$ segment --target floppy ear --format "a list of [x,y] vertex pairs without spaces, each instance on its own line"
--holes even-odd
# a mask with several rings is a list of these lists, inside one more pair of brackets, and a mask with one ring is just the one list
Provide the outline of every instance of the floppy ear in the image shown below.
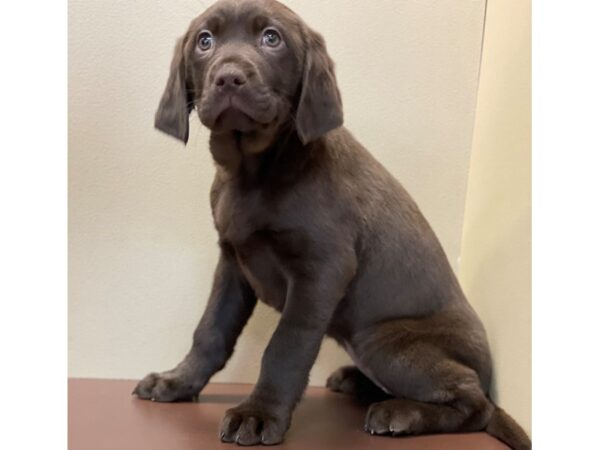
[[155,115],[155,128],[160,130],[186,143],[187,143],[189,131],[189,115],[192,109],[192,99],[188,94],[188,90],[186,84],[186,75],[184,57],[184,53],[185,37],[179,40],[176,45],[173,58],[171,63],[170,74],[157,111]]
[[321,35],[308,29],[305,33],[306,39],[306,50],[301,92],[296,113],[296,126],[298,134],[304,145],[311,142],[343,124],[343,114],[341,97],[338,89],[334,71],[334,64],[327,52],[324,40]]

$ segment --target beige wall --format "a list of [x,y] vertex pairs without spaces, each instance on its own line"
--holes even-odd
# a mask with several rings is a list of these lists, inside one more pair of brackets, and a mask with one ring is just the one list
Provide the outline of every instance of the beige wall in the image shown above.
[[[71,0],[69,10],[69,254],[69,375],[138,378],[149,371],[170,368],[180,360],[190,345],[192,331],[204,308],[217,256],[217,245],[208,203],[208,193],[214,169],[207,147],[207,131],[199,127],[197,119],[192,120],[190,141],[187,148],[152,128],[153,115],[165,83],[174,42],[183,33],[191,18],[203,10],[202,3],[193,0],[128,2],[100,0]],[[455,268],[459,257],[476,96],[485,0],[381,0],[365,3],[342,0],[291,0],[286,3],[324,34],[337,65],[348,127],[410,190],[437,232]],[[260,357],[278,318],[274,313],[261,305],[245,330],[231,363],[215,379],[253,382],[257,378]],[[327,339],[312,374],[311,383],[322,384],[329,373],[349,358]]]
[[481,316],[487,329],[495,364],[495,395],[499,404],[508,410],[527,430],[531,432],[531,75],[530,0],[488,0],[481,74],[462,245],[460,278],[469,299]]

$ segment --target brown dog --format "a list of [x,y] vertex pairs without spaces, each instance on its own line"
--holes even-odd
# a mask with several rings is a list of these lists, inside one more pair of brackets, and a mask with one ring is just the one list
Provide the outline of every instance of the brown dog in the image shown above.
[[330,377],[327,385],[334,390],[370,397],[371,402],[364,429],[373,434],[396,435],[486,430],[518,450],[532,447],[525,432],[487,397],[491,374],[490,354],[483,326],[466,300],[436,236],[407,192],[342,126],[342,105],[331,61],[322,38],[289,9],[274,0],[220,1],[194,20],[175,50],[170,76],[156,116],[156,127],[187,143],[189,114],[196,106],[201,122],[211,130],[210,149],[218,166],[210,199],[222,251],[208,305],[196,331],[190,352],[174,370],[146,376],[133,391],[141,398],[167,402],[193,398],[228,360],[258,298],[281,312],[281,319],[264,354],[260,377],[249,399],[227,412],[220,431],[221,440],[246,445],[280,443],[290,424],[292,413],[304,390],[323,337],[329,335],[348,351],[357,366],[341,368]]

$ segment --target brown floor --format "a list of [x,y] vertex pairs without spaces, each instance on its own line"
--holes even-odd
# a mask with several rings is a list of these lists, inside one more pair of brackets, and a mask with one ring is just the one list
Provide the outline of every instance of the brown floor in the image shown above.
[[[207,450],[240,448],[232,444],[222,444],[217,437],[220,421],[226,409],[238,404],[251,389],[251,385],[229,384],[211,384],[206,387],[197,403],[164,404],[140,400],[129,395],[137,382],[128,380],[69,379],[69,450]],[[328,450],[332,449],[357,450],[510,450],[506,446],[484,433],[453,435],[442,435],[411,438],[395,438],[371,436],[362,430],[365,408],[357,405],[345,395],[330,393],[326,389],[310,387],[296,411],[292,425],[286,436],[286,441],[276,448],[294,450]]]

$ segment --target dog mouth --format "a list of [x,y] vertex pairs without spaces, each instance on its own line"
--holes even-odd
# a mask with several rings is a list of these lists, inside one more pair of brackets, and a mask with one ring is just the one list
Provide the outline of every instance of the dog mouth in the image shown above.
[[276,118],[276,109],[272,102],[265,100],[256,100],[250,99],[245,96],[234,94],[228,94],[217,97],[214,101],[208,102],[211,106],[203,106],[200,111],[200,116],[202,123],[214,132],[236,132],[245,133],[268,127]]
[[243,133],[255,130],[260,125],[247,114],[241,110],[235,107],[227,107],[222,113],[218,115],[213,128],[215,130],[226,132],[231,131],[239,132]]

